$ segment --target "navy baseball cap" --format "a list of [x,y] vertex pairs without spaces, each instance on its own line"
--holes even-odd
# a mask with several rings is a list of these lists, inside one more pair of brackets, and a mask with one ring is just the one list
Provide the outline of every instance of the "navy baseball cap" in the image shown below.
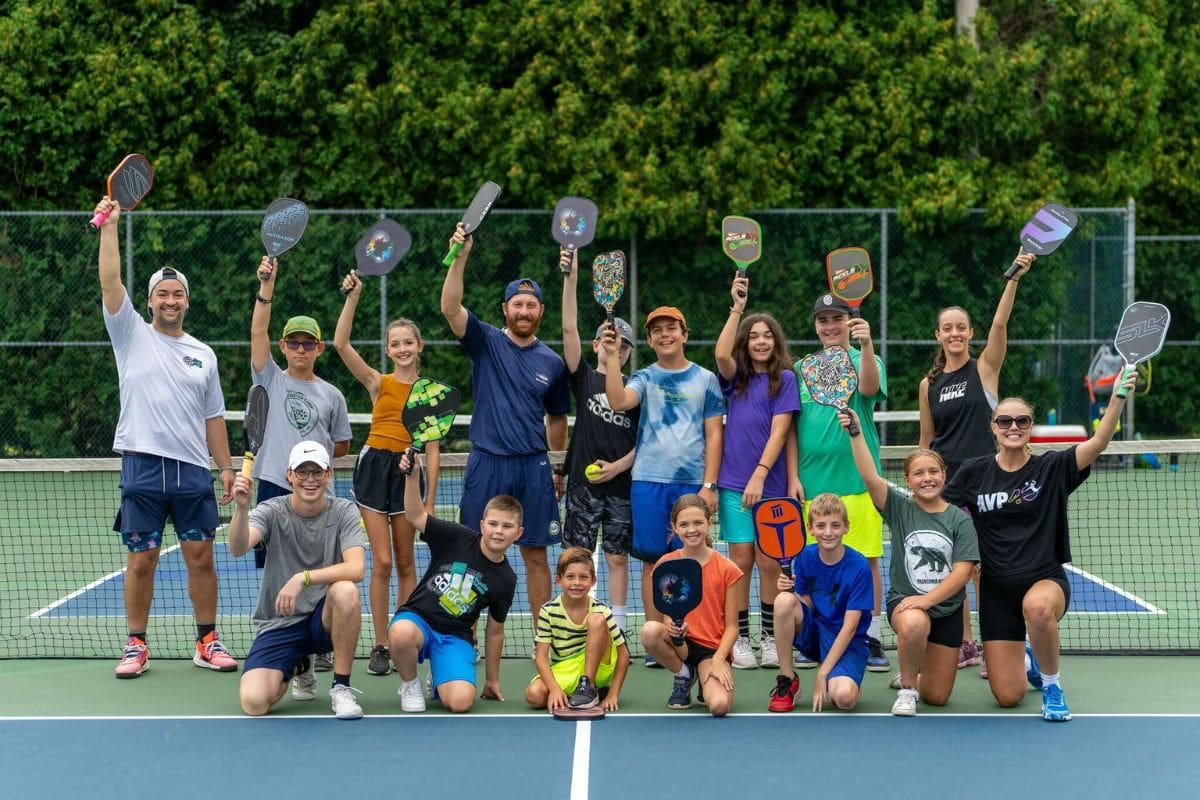
[[823,311],[829,310],[842,312],[848,315],[852,314],[851,308],[845,301],[830,294],[825,294],[818,298],[813,307],[812,316],[815,317]]
[[542,302],[542,292],[540,287],[537,282],[530,278],[519,278],[507,284],[504,295],[504,302],[508,302],[513,297],[519,294],[528,294],[533,296],[540,302]]

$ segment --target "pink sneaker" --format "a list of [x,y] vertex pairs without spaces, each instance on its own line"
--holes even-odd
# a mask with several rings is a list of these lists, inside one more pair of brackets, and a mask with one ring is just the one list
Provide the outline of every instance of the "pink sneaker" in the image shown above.
[[229,672],[237,669],[237,662],[228,652],[214,630],[196,643],[196,652],[193,658],[193,662],[196,666],[222,672]]
[[148,669],[148,660],[149,652],[146,643],[138,637],[129,636],[124,646],[123,655],[115,671],[115,677],[122,679],[131,679],[139,676]]

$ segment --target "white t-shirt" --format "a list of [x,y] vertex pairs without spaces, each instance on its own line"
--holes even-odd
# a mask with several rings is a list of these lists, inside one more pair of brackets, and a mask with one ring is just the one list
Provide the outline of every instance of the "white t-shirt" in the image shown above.
[[301,441],[310,440],[320,442],[331,455],[334,451],[334,443],[352,439],[346,399],[339,389],[318,377],[310,381],[296,379],[280,368],[274,360],[269,359],[261,372],[252,372],[252,382],[268,389],[269,409],[262,445],[254,464],[254,478],[263,479],[282,487],[288,487],[286,476],[287,461],[292,448]]
[[104,308],[104,322],[115,352],[119,379],[121,408],[113,446],[116,452],[135,452],[166,457],[208,468],[210,460],[205,428],[205,420],[223,416],[225,408],[219,380],[217,360],[212,349],[190,335],[175,337],[160,333],[137,314],[126,291],[120,310],[113,316]]

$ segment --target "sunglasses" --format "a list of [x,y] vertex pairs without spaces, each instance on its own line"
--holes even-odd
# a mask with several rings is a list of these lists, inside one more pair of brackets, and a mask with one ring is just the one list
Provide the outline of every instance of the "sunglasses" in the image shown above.
[[1010,416],[1006,415],[1002,415],[995,418],[993,424],[1002,429],[1009,429],[1014,423],[1019,430],[1027,430],[1031,428],[1033,423],[1032,417],[1028,415]]
[[320,342],[313,340],[304,340],[286,339],[285,344],[289,350],[298,350],[302,349],[307,352],[314,351]]

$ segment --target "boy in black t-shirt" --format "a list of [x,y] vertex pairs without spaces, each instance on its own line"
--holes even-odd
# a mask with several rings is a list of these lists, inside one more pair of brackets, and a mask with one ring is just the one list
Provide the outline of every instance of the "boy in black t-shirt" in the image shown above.
[[[499,673],[505,621],[514,596],[517,578],[504,553],[522,534],[522,507],[516,499],[504,494],[492,498],[485,507],[479,533],[457,523],[437,519],[425,511],[420,494],[420,463],[415,463],[411,480],[405,482],[405,514],[430,548],[431,565],[408,600],[394,615],[389,627],[389,647],[401,684],[399,692],[403,712],[425,711],[425,700],[417,673],[418,664],[430,660],[435,697],[448,711],[469,712],[475,697],[476,669],[471,635],[482,611],[487,608],[485,684],[481,696],[502,701]],[[411,458],[404,456],[399,468],[407,470]]]

